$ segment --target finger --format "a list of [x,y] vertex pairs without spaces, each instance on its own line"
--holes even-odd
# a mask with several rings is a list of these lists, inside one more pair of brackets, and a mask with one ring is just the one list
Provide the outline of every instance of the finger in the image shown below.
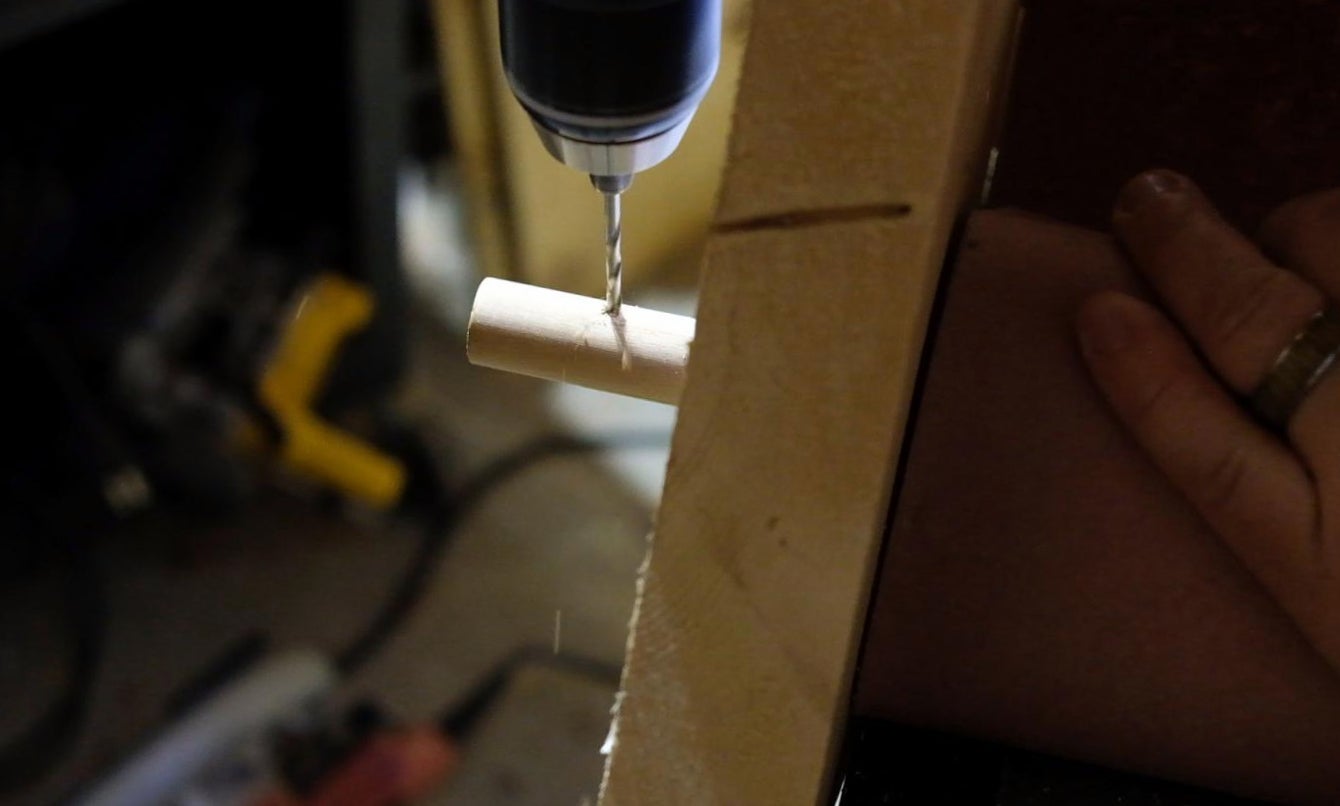
[[1270,263],[1253,244],[1225,222],[1201,192],[1187,178],[1169,171],[1154,171],[1136,177],[1123,188],[1113,215],[1114,231],[1165,304],[1224,381],[1239,394],[1251,391],[1273,364],[1282,349],[1323,305],[1322,293],[1301,278]]
[[1286,203],[1271,213],[1262,225],[1258,239],[1264,249],[1282,265],[1297,272],[1318,286],[1332,299],[1340,299],[1340,188],[1303,196]]
[[[1340,190],[1331,190],[1300,197],[1282,206],[1268,216],[1260,231],[1259,238],[1264,248],[1284,265],[1296,271],[1327,293],[1331,300],[1340,299]],[[1289,425],[1291,439],[1305,456],[1323,490],[1335,490],[1340,496],[1340,430],[1336,423],[1336,413],[1340,411],[1340,373],[1332,372],[1319,383],[1300,404]]]
[[1122,294],[1107,291],[1089,300],[1081,310],[1077,323],[1083,354],[1092,374],[1118,416],[1160,469],[1243,561],[1296,617],[1316,611],[1308,604],[1318,596],[1315,586],[1303,580],[1317,569],[1313,538],[1317,527],[1315,493],[1306,471],[1287,448],[1255,424],[1203,367],[1177,329],[1153,307]]

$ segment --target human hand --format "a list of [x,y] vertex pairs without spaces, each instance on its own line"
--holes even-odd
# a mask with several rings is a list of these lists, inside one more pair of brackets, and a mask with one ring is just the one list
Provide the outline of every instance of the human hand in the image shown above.
[[[1162,303],[1163,310],[1125,294],[1104,291],[1082,306],[1077,322],[1082,351],[1091,373],[1119,418],[1162,471],[1273,596],[1332,667],[1340,672],[1340,372],[1323,371],[1278,433],[1262,423],[1246,400],[1273,371],[1278,359],[1326,306],[1340,299],[1340,190],[1291,201],[1271,216],[1262,231],[1262,249],[1224,222],[1200,190],[1189,179],[1164,170],[1139,175],[1122,190],[1112,219],[1114,232]],[[1325,338],[1324,353],[1340,346]],[[1304,375],[1319,362],[1305,362]]]

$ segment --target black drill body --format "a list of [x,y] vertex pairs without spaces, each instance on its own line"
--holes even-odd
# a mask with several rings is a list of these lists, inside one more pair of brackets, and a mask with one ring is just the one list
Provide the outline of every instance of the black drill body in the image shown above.
[[590,176],[593,185],[602,193],[605,213],[606,312],[617,317],[622,299],[622,194],[637,173],[661,163],[677,148],[697,107],[715,76],[720,54],[722,0],[499,0],[500,37],[503,61],[512,90],[534,122],[542,145],[559,161]]
[[540,124],[565,137],[594,142],[627,142],[654,136],[678,124],[694,111],[715,75],[720,50],[721,0],[499,0],[501,47],[508,78],[521,103]]

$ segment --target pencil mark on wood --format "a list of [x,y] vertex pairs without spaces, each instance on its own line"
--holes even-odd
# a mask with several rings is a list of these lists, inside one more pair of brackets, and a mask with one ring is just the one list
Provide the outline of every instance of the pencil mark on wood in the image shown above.
[[779,229],[783,230],[819,226],[838,223],[850,223],[868,220],[904,218],[912,214],[912,205],[900,204],[874,204],[789,212],[720,223],[714,226],[712,231],[717,234],[725,234]]

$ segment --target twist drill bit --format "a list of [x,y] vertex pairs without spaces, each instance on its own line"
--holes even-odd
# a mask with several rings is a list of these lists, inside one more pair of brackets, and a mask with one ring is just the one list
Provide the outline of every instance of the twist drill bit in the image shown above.
[[622,257],[621,250],[622,232],[620,191],[603,192],[606,223],[605,245],[606,261],[606,313],[612,316],[619,315],[622,302]]
[[618,316],[622,305],[622,229],[621,194],[631,183],[632,175],[592,175],[591,180],[594,187],[602,193],[606,226],[605,235],[606,299],[605,313],[611,316]]

